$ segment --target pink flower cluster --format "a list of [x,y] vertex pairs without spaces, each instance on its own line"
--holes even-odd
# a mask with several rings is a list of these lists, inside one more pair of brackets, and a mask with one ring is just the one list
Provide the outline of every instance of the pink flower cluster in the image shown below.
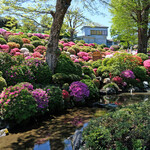
[[119,85],[121,85],[123,83],[123,79],[121,77],[117,76],[116,76],[111,80],[114,82],[118,84]]
[[8,54],[9,50],[9,46],[5,44],[6,45],[1,45],[0,43],[0,52],[2,49],[3,52],[7,52]]
[[84,52],[80,52],[76,54],[80,57],[78,58],[81,58],[85,61],[87,61],[91,59],[91,58],[88,53]]
[[39,52],[35,52],[32,54],[33,58],[37,58],[35,57],[40,58],[43,56],[39,53]]
[[150,59],[148,59],[144,61],[143,64],[146,69],[150,70]]
[[10,54],[13,56],[21,55],[20,50],[17,48],[13,48],[15,49],[11,49]]

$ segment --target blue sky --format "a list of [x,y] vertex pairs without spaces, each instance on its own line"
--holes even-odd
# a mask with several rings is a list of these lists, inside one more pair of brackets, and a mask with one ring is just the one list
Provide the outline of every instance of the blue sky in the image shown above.
[[[88,9],[83,9],[83,12],[86,17],[90,19],[94,22],[103,25],[101,26],[105,26],[109,27],[108,30],[108,34],[107,39],[111,39],[110,33],[111,21],[111,17],[112,17],[107,7],[103,5],[98,5],[98,12],[99,10],[100,14],[95,13],[92,13],[87,10]],[[77,7],[78,7],[82,9],[83,7],[84,6],[80,3],[79,2],[75,3],[74,2],[71,4],[71,8],[72,6]],[[102,13],[104,14],[102,14],[100,13]]]

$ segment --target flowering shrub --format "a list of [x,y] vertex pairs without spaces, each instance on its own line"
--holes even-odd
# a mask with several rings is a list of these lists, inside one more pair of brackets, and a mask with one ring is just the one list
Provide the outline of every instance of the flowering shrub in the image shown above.
[[42,84],[49,84],[51,81],[52,77],[52,73],[50,69],[49,68],[48,64],[42,60],[40,59],[34,58],[36,59],[30,58],[26,60],[25,60],[23,64],[30,68],[33,73],[34,77],[35,83]]
[[12,42],[8,42],[7,44],[9,47],[9,49],[18,48],[20,48],[20,45],[18,43]]
[[62,90],[62,96],[64,100],[66,100],[70,98],[70,97],[69,93],[65,90]]
[[10,54],[13,56],[20,55],[21,54],[19,49],[17,48],[13,48],[15,49],[11,49]]
[[134,79],[135,77],[134,73],[130,70],[126,70],[121,72],[121,77],[125,78],[129,78]]
[[22,38],[24,44],[30,44],[30,40],[26,38]]
[[39,52],[35,52],[31,55],[35,58],[41,58],[42,56]]
[[75,81],[77,82],[74,82],[70,85],[69,90],[71,91],[70,95],[74,97],[75,101],[81,101],[86,98],[89,97],[90,92],[87,85],[79,81]]
[[123,83],[123,79],[121,77],[117,76],[116,76],[111,80],[114,82],[118,84],[119,85],[121,85]]
[[9,50],[9,46],[7,45],[1,45],[0,43],[0,51],[5,52],[7,52],[8,54]]
[[148,59],[148,55],[147,55],[143,53],[138,53],[137,56],[139,56],[141,58],[143,62]]
[[31,93],[30,92],[26,87],[22,86],[23,87],[17,86],[11,86],[6,89],[0,94],[0,108],[2,112],[1,117],[3,117],[5,119],[14,121],[18,123],[27,119],[35,115],[37,111],[37,107],[35,99],[33,98]]
[[36,47],[36,49],[34,49],[34,52],[38,52],[43,55],[44,53],[45,51],[46,53],[46,47],[44,46],[39,45],[41,46]]
[[143,64],[146,69],[150,70],[150,59],[146,60],[143,62]]
[[3,89],[3,88],[7,86],[7,84],[4,78],[0,76],[0,93]]
[[8,42],[14,42],[20,45],[21,48],[23,44],[23,41],[21,37],[17,35],[13,35],[15,36],[10,36],[8,40]]
[[22,44],[24,45],[21,47],[26,48],[31,52],[33,52],[33,49],[35,49],[35,46],[31,44]]
[[5,74],[6,74],[6,78],[5,78],[9,86],[10,85],[14,85],[21,82],[29,82],[34,83],[34,79],[35,79],[34,75],[30,68],[28,66],[21,64],[23,65],[15,66],[10,66],[12,67],[8,70],[7,70]]
[[99,96],[99,89],[97,87],[91,79],[82,79],[81,82],[87,85],[90,92],[90,94],[88,98],[88,99],[92,100],[98,98]]
[[49,98],[47,93],[45,93],[47,92],[41,89],[36,89],[32,91],[32,94],[35,99],[38,106],[37,106],[39,111],[43,111],[47,109],[45,108],[48,108]]
[[39,40],[35,40],[30,43],[35,46],[35,48],[39,46],[40,45],[45,45]]
[[82,75],[82,71],[81,66],[73,62],[72,61],[70,58],[65,55],[60,55],[58,59],[58,60],[55,71],[57,73],[63,73],[68,74],[73,73],[80,76]]
[[94,72],[92,68],[93,67],[87,66],[82,66],[82,69],[83,73],[90,76],[92,74],[94,74]]
[[61,112],[64,108],[64,103],[62,95],[62,91],[59,87],[53,86],[47,86],[44,90],[46,91],[49,97],[49,111],[52,113],[56,113]]
[[31,39],[31,41],[39,40],[41,39],[37,36],[33,36],[29,39]]
[[2,44],[2,45],[7,43],[5,39],[4,38],[0,38],[0,44]]

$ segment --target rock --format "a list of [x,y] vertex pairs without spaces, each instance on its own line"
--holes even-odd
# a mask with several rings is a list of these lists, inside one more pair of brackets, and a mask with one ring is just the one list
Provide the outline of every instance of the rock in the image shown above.
[[110,78],[104,78],[103,83],[106,84],[110,83],[111,82]]
[[0,137],[5,136],[9,134],[9,132],[7,128],[3,129],[1,129],[0,132]]
[[116,89],[112,87],[108,87],[107,89],[106,87],[106,94],[116,94],[117,93]]
[[26,53],[24,52],[29,53],[29,50],[26,48],[21,48],[20,51],[22,53]]
[[73,136],[72,140],[73,150],[79,150],[79,149],[83,144],[82,135],[82,131],[81,130],[77,130]]
[[145,89],[149,88],[149,85],[147,81],[143,81],[143,84]]
[[132,92],[130,93],[135,92],[140,92],[140,89],[137,87],[131,87],[133,88],[129,88],[128,91],[128,92]]

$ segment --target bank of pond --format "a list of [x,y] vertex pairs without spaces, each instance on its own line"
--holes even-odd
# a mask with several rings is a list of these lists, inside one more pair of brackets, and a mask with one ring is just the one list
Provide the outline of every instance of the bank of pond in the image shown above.
[[[150,137],[149,131],[150,127],[149,124],[150,120],[149,119],[150,97],[149,93],[125,93],[118,95],[106,95],[100,98],[100,100],[93,103],[87,104],[87,106],[80,106],[68,109],[60,114],[54,115],[50,115],[46,114],[37,118],[33,118],[25,125],[18,125],[11,129],[9,135],[0,138],[0,149],[31,149],[38,150],[43,149],[47,150],[51,149],[54,150],[58,149],[62,150],[81,149],[127,149],[137,149],[141,148],[150,149],[149,141]],[[98,105],[100,104],[106,104],[104,105]],[[114,104],[112,105],[106,105],[108,104]],[[114,107],[115,104],[118,107]]]

